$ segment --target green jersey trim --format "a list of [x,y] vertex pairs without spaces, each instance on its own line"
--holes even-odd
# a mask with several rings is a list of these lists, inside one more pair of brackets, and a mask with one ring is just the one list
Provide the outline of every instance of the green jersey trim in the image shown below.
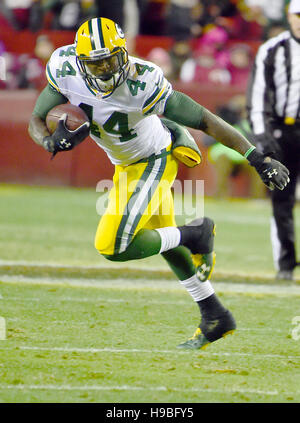
[[162,88],[160,87],[158,87],[150,97],[150,98],[146,100],[143,106],[143,110],[142,108],[143,114],[149,113],[150,109],[153,110],[153,109],[158,102],[162,99],[163,94],[167,92],[168,83],[166,79],[165,78]]
[[60,91],[60,90],[57,83],[56,82],[52,74],[51,73],[49,63],[48,63],[46,67],[46,76],[48,81],[50,85],[58,91]]

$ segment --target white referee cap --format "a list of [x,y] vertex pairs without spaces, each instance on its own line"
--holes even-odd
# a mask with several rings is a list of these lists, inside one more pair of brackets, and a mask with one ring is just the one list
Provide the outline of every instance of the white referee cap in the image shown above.
[[288,12],[292,14],[296,13],[300,13],[300,0],[291,0],[289,5]]

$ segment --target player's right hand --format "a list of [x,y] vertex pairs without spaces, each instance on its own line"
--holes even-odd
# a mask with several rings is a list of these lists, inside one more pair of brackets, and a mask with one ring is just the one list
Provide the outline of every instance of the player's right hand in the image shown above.
[[44,137],[43,141],[43,145],[46,150],[52,153],[52,159],[59,151],[68,151],[72,149],[84,140],[89,134],[89,129],[90,125],[89,122],[86,122],[76,129],[72,131],[67,128],[65,123],[67,118],[67,114],[64,114],[59,120],[57,127],[53,134],[49,136]]

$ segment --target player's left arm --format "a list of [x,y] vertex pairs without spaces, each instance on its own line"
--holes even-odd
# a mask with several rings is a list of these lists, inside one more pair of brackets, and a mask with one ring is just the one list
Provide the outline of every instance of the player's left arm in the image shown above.
[[29,123],[28,130],[29,134],[35,143],[47,149],[43,141],[45,137],[50,135],[45,122],[48,112],[54,107],[60,104],[66,103],[69,100],[59,92],[55,90],[48,84],[43,90],[38,97],[31,117]]
[[288,175],[289,173],[288,169],[279,162],[258,152],[254,146],[238,131],[232,126],[216,115],[183,93],[174,90],[166,101],[164,112],[164,116],[178,123],[192,128],[201,130],[211,136],[216,140],[228,147],[235,150],[247,158],[250,164],[255,167],[262,180],[271,190],[275,187],[282,190],[289,181]]
[[46,117],[49,111],[56,106],[68,102],[67,98],[48,84],[38,97],[29,124],[28,131],[30,136],[36,143],[55,155],[57,152],[70,150],[83,141],[89,133],[89,125],[85,124],[80,126],[76,131],[71,131],[66,128],[65,123],[66,115],[60,119],[57,128],[53,134],[50,134],[45,123]]
[[166,102],[164,116],[181,124],[192,128],[201,130],[228,147],[233,149],[244,155],[253,145],[239,132],[233,127],[216,115],[211,112],[203,106],[193,100],[188,96],[183,93],[174,90]]
[[60,90],[65,87],[59,81],[59,76],[55,77],[62,66],[61,61],[61,47],[53,52],[46,66],[46,73],[48,84],[41,93],[37,99],[29,124],[28,131],[33,141],[44,148],[48,151],[54,154],[59,151],[69,150],[82,141],[88,135],[88,129],[86,125],[74,131],[69,131],[65,124],[66,115],[60,119],[57,127],[53,134],[50,134],[45,123],[48,112],[55,106],[68,102],[68,98]]

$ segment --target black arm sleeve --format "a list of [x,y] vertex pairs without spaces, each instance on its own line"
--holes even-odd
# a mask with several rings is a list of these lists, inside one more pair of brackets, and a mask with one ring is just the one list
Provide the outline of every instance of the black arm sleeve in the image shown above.
[[45,120],[48,112],[54,107],[60,104],[62,104],[68,102],[68,99],[63,95],[54,89],[48,84],[40,94],[36,102],[33,112],[33,114],[38,116],[42,119]]
[[206,126],[204,119],[204,108],[188,96],[183,93],[174,90],[167,100],[165,108],[164,115],[167,118],[185,126],[196,129],[204,130]]

